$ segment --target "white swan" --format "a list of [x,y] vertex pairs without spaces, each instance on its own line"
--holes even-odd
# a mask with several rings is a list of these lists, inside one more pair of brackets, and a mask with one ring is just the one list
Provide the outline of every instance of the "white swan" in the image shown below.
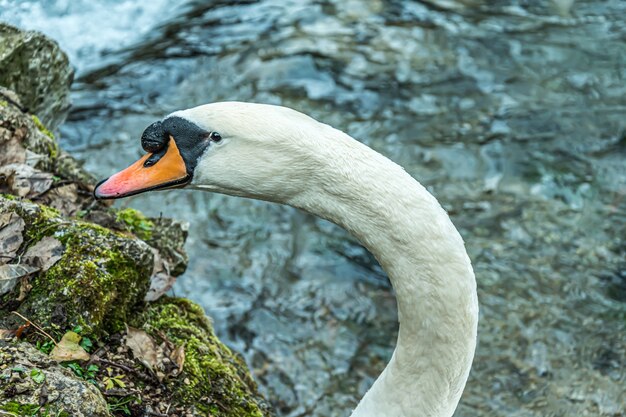
[[352,413],[352,417],[450,417],[455,411],[470,371],[477,337],[478,305],[474,274],[461,237],[436,199],[398,165],[340,131],[293,110],[278,106],[233,102],[209,104],[174,113],[148,127],[142,137],[142,145],[149,153],[130,167],[101,182],[95,190],[96,198],[118,198],[150,190],[186,186],[191,188],[288,204],[329,220],[347,229],[375,256],[387,273],[397,296],[399,327],[397,346],[389,363]]

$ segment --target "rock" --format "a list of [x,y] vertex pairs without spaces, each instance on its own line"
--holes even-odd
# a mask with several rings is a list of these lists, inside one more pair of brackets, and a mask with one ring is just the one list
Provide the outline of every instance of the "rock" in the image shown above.
[[201,307],[187,300],[180,298],[165,298],[151,304],[130,323],[155,335],[161,334],[166,336],[171,343],[185,348],[184,371],[176,378],[165,381],[176,402],[190,404],[193,415],[232,416],[242,417],[251,416],[262,416],[270,414],[269,405],[256,393],[257,388],[242,358],[220,342],[215,335],[211,324]]
[[[129,317],[131,308],[141,301],[149,286],[153,263],[153,255],[148,245],[139,239],[113,232],[98,225],[61,217],[60,213],[53,209],[26,201],[13,200],[0,197],[0,213],[16,213],[25,221],[24,238],[26,247],[31,247],[48,235],[59,240],[65,248],[63,255],[47,272],[36,275],[31,281],[32,289],[24,301],[17,306],[12,303],[15,295],[9,294],[1,300],[11,307],[7,311],[0,306],[0,315],[15,310],[46,328],[57,329],[69,329],[75,326],[81,326],[95,336],[122,330]],[[10,315],[0,319],[0,327],[11,328],[20,322],[17,317]]]
[[110,417],[107,404],[97,387],[93,384],[83,379],[78,378],[72,371],[57,364],[44,354],[28,343],[12,343],[0,342],[0,410],[5,411],[11,415],[25,416],[36,415],[84,417]]
[[[80,214],[83,219],[118,231],[125,231],[145,241],[150,245],[158,249],[167,264],[168,273],[175,277],[184,272],[188,260],[183,248],[187,233],[187,227],[184,223],[169,219],[147,219],[143,214],[131,209],[116,211],[110,209],[108,203],[94,201],[92,194],[95,179],[80,166],[71,156],[59,149],[57,142],[45,127],[30,115],[24,113],[12,102],[0,107],[0,186],[0,193],[5,192],[13,195],[26,196],[35,202],[44,204],[58,210],[60,216],[74,216]],[[11,97],[12,101],[19,102],[19,98],[10,90],[0,89],[0,93]],[[48,181],[41,181],[42,177]]]
[[[23,112],[19,107],[20,99],[14,92],[0,87],[0,147],[2,151],[0,155],[0,166],[3,166],[2,171],[7,171],[4,177],[0,177],[0,192],[10,192],[14,194],[19,194],[23,188],[15,185],[23,182],[16,181],[8,174],[11,166],[26,165],[30,167],[35,175],[39,176],[43,173],[53,174],[56,178],[56,182],[49,183],[47,189],[37,189],[42,202],[55,206],[63,207],[68,199],[76,201],[75,207],[85,207],[93,202],[90,194],[93,189],[94,178],[88,173],[72,158],[60,149],[52,133],[34,116]],[[69,184],[75,184],[77,188],[72,196],[65,193],[57,196],[60,186]],[[55,191],[46,196],[45,192],[49,189]],[[21,169],[21,177],[26,174],[26,169]],[[11,101],[2,101],[2,97],[9,97]],[[62,214],[74,214],[70,210]]]
[[[74,73],[65,54],[54,41],[39,32],[23,31],[6,24],[0,22],[0,85],[16,91],[22,97],[22,105],[30,112],[37,115],[42,122],[53,131],[65,118],[69,109],[69,92]],[[0,96],[0,102],[7,99]]]

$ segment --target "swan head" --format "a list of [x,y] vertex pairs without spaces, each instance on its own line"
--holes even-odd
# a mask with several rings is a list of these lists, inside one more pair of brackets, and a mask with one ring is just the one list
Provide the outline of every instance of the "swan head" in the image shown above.
[[332,128],[294,110],[279,106],[234,102],[210,104],[175,112],[147,127],[141,138],[142,146],[147,154],[127,168],[100,182],[93,193],[97,199],[121,198],[153,190],[188,187],[226,194],[286,203],[301,191],[316,173],[314,162],[319,144],[315,138],[323,138],[326,130]]

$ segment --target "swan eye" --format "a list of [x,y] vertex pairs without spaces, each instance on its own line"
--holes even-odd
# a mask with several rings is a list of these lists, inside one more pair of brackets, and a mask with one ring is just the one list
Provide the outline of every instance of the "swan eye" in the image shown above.
[[210,139],[214,142],[219,143],[222,139],[221,135],[217,132],[216,133],[215,131],[210,133]]

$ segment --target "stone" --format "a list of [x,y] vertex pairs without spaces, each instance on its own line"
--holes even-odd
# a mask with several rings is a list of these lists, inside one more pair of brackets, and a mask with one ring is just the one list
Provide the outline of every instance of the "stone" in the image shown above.
[[107,404],[102,395],[95,385],[83,379],[78,378],[72,371],[57,364],[44,354],[28,343],[8,343],[0,341],[0,405],[0,409],[12,415],[42,415],[71,417],[110,417]]
[[[54,130],[66,118],[70,105],[69,94],[74,72],[65,53],[59,48],[58,44],[41,33],[32,31],[23,31],[4,23],[0,23],[0,85],[13,90],[19,94],[22,100],[23,109],[35,114],[49,129]],[[7,101],[5,97],[0,96],[0,101]]]

